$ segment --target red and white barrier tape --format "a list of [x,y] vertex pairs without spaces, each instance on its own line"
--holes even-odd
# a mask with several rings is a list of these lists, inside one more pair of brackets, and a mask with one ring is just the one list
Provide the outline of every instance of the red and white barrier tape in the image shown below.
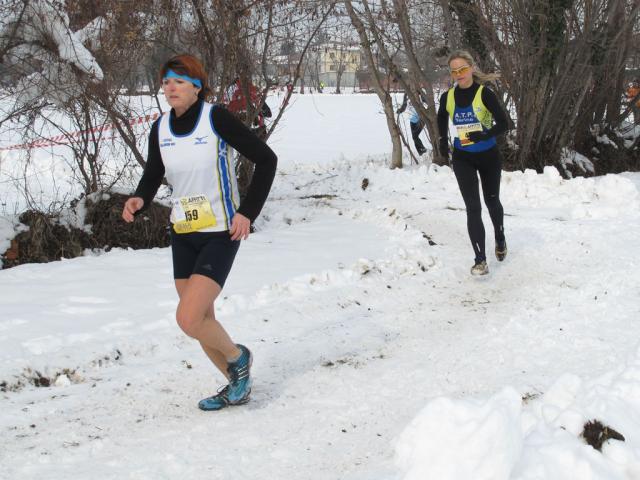
[[[68,144],[73,138],[77,138],[89,133],[105,132],[111,130],[115,130],[115,125],[111,123],[89,129],[62,134],[54,137],[40,139],[32,142],[13,145],[6,147],[0,147],[0,151],[9,150],[27,150],[37,148],[60,145]],[[134,118],[128,120],[129,125],[135,125],[154,121],[161,115],[157,112],[153,114]]]

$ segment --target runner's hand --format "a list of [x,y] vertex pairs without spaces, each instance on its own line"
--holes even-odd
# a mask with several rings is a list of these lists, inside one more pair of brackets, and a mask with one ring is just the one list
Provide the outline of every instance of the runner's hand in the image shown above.
[[232,219],[232,223],[229,232],[231,236],[231,240],[245,240],[249,237],[251,223],[249,219],[241,214],[236,213]]
[[469,132],[467,136],[473,143],[477,143],[486,140],[490,138],[483,130],[483,132],[477,131],[471,131],[473,132]]
[[128,223],[134,222],[134,214],[138,211],[144,206],[144,202],[142,198],[138,197],[131,197],[125,202],[122,214],[122,218]]

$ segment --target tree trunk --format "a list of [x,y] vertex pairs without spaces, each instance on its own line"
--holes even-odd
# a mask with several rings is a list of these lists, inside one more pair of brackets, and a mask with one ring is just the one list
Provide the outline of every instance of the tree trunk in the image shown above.
[[402,145],[399,128],[395,120],[394,115],[393,103],[388,91],[383,87],[382,76],[377,64],[371,47],[372,43],[369,39],[364,25],[354,8],[351,0],[345,0],[345,4],[352,23],[358,33],[365,60],[368,68],[371,73],[371,78],[374,89],[380,100],[383,106],[392,143],[391,168],[402,168],[403,164],[402,157]]
[[337,94],[341,94],[341,89],[340,91],[341,85],[341,81],[344,70],[344,66],[340,65],[336,73],[336,89],[335,93]]
[[[448,165],[448,158],[440,152],[439,143],[439,133],[437,123],[437,111],[434,98],[435,94],[432,81],[436,76],[431,61],[427,61],[426,72],[421,69],[415,50],[411,26],[406,4],[403,0],[394,0],[394,9],[408,62],[409,68],[408,80],[399,70],[395,73],[425,126],[433,150],[433,162],[440,165]],[[425,109],[424,102],[427,105]]]

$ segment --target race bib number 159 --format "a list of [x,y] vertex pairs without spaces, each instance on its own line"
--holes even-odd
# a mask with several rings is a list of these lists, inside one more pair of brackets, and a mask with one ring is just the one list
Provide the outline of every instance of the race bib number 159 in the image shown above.
[[216,219],[214,215],[208,198],[204,195],[197,195],[193,196],[177,198],[172,200],[173,207],[172,214],[173,227],[176,233],[189,233],[211,227],[216,225]]

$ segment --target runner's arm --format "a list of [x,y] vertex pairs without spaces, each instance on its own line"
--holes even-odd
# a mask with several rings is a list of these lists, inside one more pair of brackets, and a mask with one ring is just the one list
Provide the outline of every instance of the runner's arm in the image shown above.
[[439,134],[439,144],[440,150],[442,155],[446,157],[448,155],[449,147],[448,135],[449,131],[449,116],[446,107],[447,96],[447,92],[445,92],[441,95],[439,107],[437,115],[437,122]]
[[275,174],[277,163],[277,157],[268,145],[260,139],[238,119],[226,109],[220,106],[215,106],[211,110],[211,121],[216,132],[237,151],[255,164],[255,170],[247,192],[237,211],[244,216],[253,221],[257,218],[268,196]]
[[482,100],[487,109],[492,113],[495,124],[486,132],[487,138],[496,137],[508,131],[508,122],[506,114],[501,106],[495,93],[487,87],[484,87],[482,93]]
[[158,138],[158,127],[159,119],[152,126],[149,136],[147,161],[140,181],[133,196],[142,198],[144,202],[143,207],[137,213],[144,211],[148,207],[155,196],[161,184],[165,174],[165,168],[161,157]]

